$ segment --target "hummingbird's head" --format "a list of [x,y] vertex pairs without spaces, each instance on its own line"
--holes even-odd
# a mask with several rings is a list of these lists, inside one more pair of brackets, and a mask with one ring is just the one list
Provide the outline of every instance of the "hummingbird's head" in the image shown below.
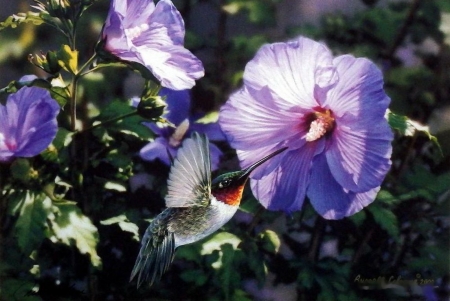
[[214,196],[219,200],[229,205],[235,206],[239,205],[241,200],[244,187],[251,173],[254,169],[262,164],[271,158],[287,149],[287,146],[274,152],[254,163],[248,167],[240,171],[226,173],[215,178],[212,182],[211,191]]

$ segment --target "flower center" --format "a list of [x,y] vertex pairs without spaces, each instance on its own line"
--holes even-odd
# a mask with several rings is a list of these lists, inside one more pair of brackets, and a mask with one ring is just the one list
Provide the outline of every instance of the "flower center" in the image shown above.
[[0,149],[6,150],[4,149],[6,149],[10,151],[15,151],[17,148],[17,144],[15,140],[14,139],[10,141],[6,140],[3,134],[1,132],[0,135]]
[[139,25],[131,28],[125,29],[125,34],[132,40],[140,36],[142,32],[143,32],[149,29],[149,25],[144,23],[144,24]]
[[311,123],[310,122],[310,127],[308,132],[306,136],[306,141],[310,142],[318,139],[322,137],[328,132],[329,132],[333,129],[334,125],[334,118],[333,118],[330,110],[327,110],[323,112],[317,112],[313,113],[313,119]]

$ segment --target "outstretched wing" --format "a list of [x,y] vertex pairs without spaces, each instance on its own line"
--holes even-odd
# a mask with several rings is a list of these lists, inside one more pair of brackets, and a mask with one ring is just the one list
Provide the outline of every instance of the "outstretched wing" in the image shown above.
[[130,276],[130,281],[132,281],[135,276],[138,275],[137,286],[138,288],[145,280],[151,286],[155,280],[160,279],[162,275],[168,268],[173,259],[175,251],[175,242],[174,233],[169,231],[166,220],[167,216],[170,215],[170,209],[167,209],[154,219],[147,229],[143,237],[141,244],[141,248]]
[[183,142],[182,146],[178,151],[177,156],[171,168],[168,180],[168,193],[165,199],[167,207],[180,207],[205,206],[209,204],[211,197],[211,167],[209,145],[206,135],[194,132],[191,137],[187,139]]

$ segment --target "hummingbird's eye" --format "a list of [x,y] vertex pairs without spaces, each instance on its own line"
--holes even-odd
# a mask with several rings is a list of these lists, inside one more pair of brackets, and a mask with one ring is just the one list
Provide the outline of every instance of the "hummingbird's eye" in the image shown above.
[[218,184],[219,189],[220,188],[221,189],[226,187],[230,185],[231,184],[231,180],[230,179],[226,179],[222,181]]

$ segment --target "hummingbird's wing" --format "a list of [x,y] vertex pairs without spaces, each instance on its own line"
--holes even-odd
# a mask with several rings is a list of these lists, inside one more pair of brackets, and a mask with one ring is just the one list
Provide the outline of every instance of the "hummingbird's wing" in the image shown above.
[[168,230],[168,221],[173,213],[173,209],[166,209],[151,222],[146,231],[141,242],[141,248],[138,255],[130,277],[131,282],[136,275],[138,276],[137,283],[138,288],[145,280],[151,286],[155,280],[160,279],[162,275],[168,268],[173,259],[175,251],[175,240],[174,233]]
[[182,146],[178,151],[177,156],[171,168],[168,180],[168,193],[165,199],[167,207],[181,207],[206,206],[210,203],[211,197],[211,163],[210,158],[209,143],[206,135],[194,132],[190,138],[184,140]]

